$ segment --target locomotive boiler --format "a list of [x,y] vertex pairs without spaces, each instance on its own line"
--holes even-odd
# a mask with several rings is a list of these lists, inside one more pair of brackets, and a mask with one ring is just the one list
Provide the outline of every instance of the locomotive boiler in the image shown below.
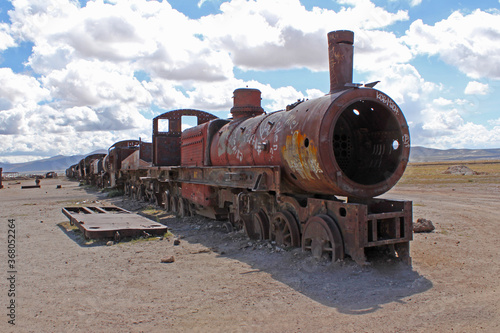
[[233,120],[218,131],[213,138],[210,151],[210,160],[212,165],[225,166],[276,165],[280,166],[289,191],[320,194],[328,194],[362,198],[378,196],[393,187],[401,177],[408,161],[410,144],[407,122],[397,104],[385,94],[372,88],[352,86],[352,32],[343,31],[329,33],[331,76],[331,94],[313,100],[301,101],[283,111],[265,114],[260,106],[260,94],[259,90],[239,89],[234,92]]

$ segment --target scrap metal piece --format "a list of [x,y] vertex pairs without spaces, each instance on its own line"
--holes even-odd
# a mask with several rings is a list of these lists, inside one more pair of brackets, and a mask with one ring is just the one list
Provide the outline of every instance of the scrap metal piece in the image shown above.
[[71,224],[76,225],[82,232],[86,238],[94,239],[113,238],[117,240],[127,237],[140,236],[146,232],[151,235],[162,235],[169,229],[165,225],[152,221],[147,218],[115,206],[97,207],[87,206],[89,207],[66,207],[62,208],[62,213],[69,218]]

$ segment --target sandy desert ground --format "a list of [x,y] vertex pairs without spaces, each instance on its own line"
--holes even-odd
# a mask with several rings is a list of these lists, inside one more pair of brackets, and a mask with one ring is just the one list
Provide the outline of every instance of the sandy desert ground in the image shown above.
[[[349,260],[336,264],[315,261],[299,249],[283,251],[267,242],[252,242],[240,232],[223,232],[221,223],[193,217],[182,220],[151,209],[147,211],[171,228],[172,236],[160,239],[125,241],[109,246],[104,242],[86,242],[80,234],[69,229],[68,219],[60,212],[62,207],[82,203],[89,205],[117,205],[132,210],[144,209],[145,204],[134,203],[122,197],[108,198],[103,194],[63,178],[42,180],[41,189],[20,189],[22,184],[34,184],[33,179],[11,186],[6,180],[0,192],[0,277],[0,332],[339,332],[500,332],[500,181],[484,182],[438,182],[422,183],[402,182],[384,196],[414,201],[414,220],[421,217],[431,220],[437,229],[432,233],[416,234],[411,245],[412,267],[390,260],[377,261],[369,267],[361,267]],[[9,297],[8,237],[9,219],[15,219],[15,297]],[[9,324],[9,300],[15,298],[15,326]],[[173,255],[176,262],[163,264],[160,260]],[[174,239],[180,239],[180,245],[174,245]]]

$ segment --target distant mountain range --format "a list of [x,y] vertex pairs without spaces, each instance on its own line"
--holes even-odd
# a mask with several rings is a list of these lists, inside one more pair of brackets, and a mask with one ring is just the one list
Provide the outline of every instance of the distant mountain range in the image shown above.
[[107,153],[107,150],[101,149],[90,153],[85,155],[77,155],[67,156],[59,155],[52,157],[44,159],[22,163],[15,163],[11,164],[7,163],[0,163],[0,168],[3,168],[3,172],[35,173],[41,173],[53,171],[58,172],[64,172],[68,167],[77,163],[86,156],[93,154],[102,153]]
[[[452,149],[444,150],[427,148],[416,146],[411,148],[410,157],[410,162],[426,162],[449,161],[484,160],[500,160],[500,149]],[[64,172],[68,167],[77,163],[86,156],[97,153],[107,153],[107,150],[98,150],[85,155],[80,155],[66,156],[60,155],[49,158],[23,163],[7,164],[9,163],[0,163],[0,168],[3,168],[3,172],[38,173],[53,171],[58,172]]]
[[410,163],[423,162],[453,161],[483,160],[500,160],[500,149],[452,149],[444,150],[427,148],[416,146],[411,148],[410,153]]

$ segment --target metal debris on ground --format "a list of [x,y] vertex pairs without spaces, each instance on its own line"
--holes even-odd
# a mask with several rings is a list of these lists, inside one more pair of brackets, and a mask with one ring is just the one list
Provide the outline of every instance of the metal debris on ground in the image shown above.
[[62,208],[63,214],[69,218],[70,224],[75,225],[81,230],[86,238],[95,239],[112,238],[116,241],[120,241],[122,238],[127,237],[141,236],[145,234],[154,235],[162,235],[168,231],[168,227],[162,224],[152,221],[147,218],[115,206],[98,207],[94,206],[88,206],[86,207],[66,207]]

